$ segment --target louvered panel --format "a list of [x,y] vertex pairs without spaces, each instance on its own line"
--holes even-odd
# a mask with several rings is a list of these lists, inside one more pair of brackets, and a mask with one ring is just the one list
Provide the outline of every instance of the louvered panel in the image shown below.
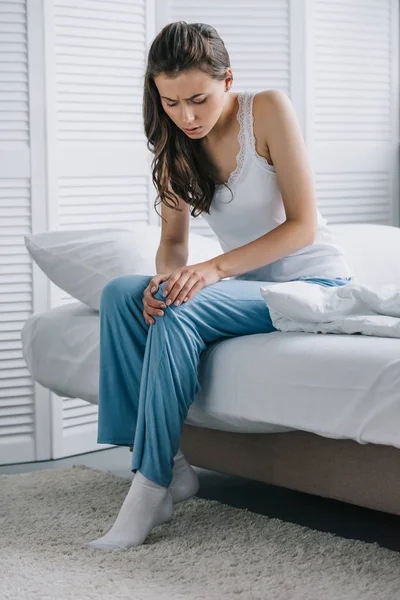
[[145,64],[146,34],[146,9],[145,0],[133,0],[129,2],[97,2],[89,0],[63,0],[55,3],[56,83],[57,117],[57,138],[61,141],[77,142],[88,141],[128,142],[145,140],[142,117],[143,73]]
[[25,0],[15,0],[11,2],[4,1],[0,3],[0,143],[10,142],[14,143],[19,142],[29,143],[29,129],[28,80],[26,7]]
[[290,27],[289,0],[253,0],[251,4],[236,0],[207,0],[200,2],[193,0],[169,0],[168,5],[168,22],[183,20],[187,22],[202,22],[214,26],[224,41],[231,60],[231,66],[234,73],[234,91],[279,88],[289,94],[290,56]]
[[323,216],[327,219],[329,224],[344,223],[370,223],[391,224],[392,214],[392,203],[390,197],[390,174],[386,172],[362,172],[338,173],[318,173],[315,179],[315,188],[318,201],[318,206]]
[[87,402],[83,400],[74,398],[75,399],[65,398],[63,400],[63,424],[64,430],[73,427],[84,427],[91,424],[97,424],[98,406]]
[[390,140],[392,132],[391,47],[392,0],[382,0],[378,2],[359,2],[352,0],[337,2],[330,0],[316,0],[314,5],[313,48],[315,60],[314,85],[315,97],[314,133],[316,141],[375,141]]
[[148,184],[147,174],[142,176],[122,177],[71,177],[59,179],[59,229],[80,229],[110,227],[127,227],[139,223],[148,223],[149,219]]
[[36,444],[35,439],[36,430],[35,421],[34,384],[22,353],[21,330],[26,320],[32,313],[32,263],[24,242],[24,235],[31,233],[31,189],[28,169],[30,136],[29,128],[28,64],[27,39],[27,18],[25,1],[0,2],[0,146],[0,260],[0,464],[30,461],[35,455]]
[[30,202],[30,189],[29,180],[24,178],[10,178],[0,177],[0,463],[10,462],[10,452],[15,461],[31,460],[34,451],[35,420],[33,383],[22,352],[21,330],[26,320],[32,313],[32,275],[31,260],[24,243],[24,235],[31,232]]
[[[62,401],[62,422],[63,456],[74,455],[99,449],[97,445],[97,436],[98,406],[76,398],[61,398],[57,397],[57,402]],[[107,446],[101,445],[100,449]]]
[[22,386],[17,389],[8,390],[8,391],[0,388],[0,400],[2,403],[2,407],[9,406],[17,405],[23,404],[27,405],[31,402],[30,395],[32,390],[31,386],[22,387]]

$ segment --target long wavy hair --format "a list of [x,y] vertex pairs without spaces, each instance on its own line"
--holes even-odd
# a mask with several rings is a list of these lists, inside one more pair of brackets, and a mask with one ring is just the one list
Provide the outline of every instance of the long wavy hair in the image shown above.
[[[182,72],[194,69],[202,70],[212,78],[221,81],[226,78],[226,71],[230,66],[230,59],[223,41],[214,27],[203,23],[188,23],[183,20],[167,24],[157,35],[150,46],[144,78],[143,115],[145,133],[147,138],[147,147],[154,155],[151,166],[153,182],[158,192],[154,205],[157,214],[157,201],[162,202],[171,209],[180,210],[178,201],[170,190],[192,207],[191,215],[196,218],[204,211],[208,213],[218,180],[215,167],[206,155],[200,139],[190,139],[169,117],[163,109],[154,78],[161,74],[171,78],[177,77]],[[229,187],[226,183],[222,182],[224,186]]]

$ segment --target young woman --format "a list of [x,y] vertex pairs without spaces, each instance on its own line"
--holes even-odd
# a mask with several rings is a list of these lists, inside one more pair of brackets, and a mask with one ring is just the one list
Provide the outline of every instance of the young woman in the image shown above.
[[[235,93],[231,91],[233,75],[225,45],[214,28],[206,24],[175,22],[164,27],[151,44],[145,76],[143,113],[148,146],[153,153],[153,178],[162,206],[161,240],[156,259],[157,276],[129,275],[113,278],[102,291],[100,314],[100,364],[98,442],[133,447],[132,470],[136,474],[111,531],[88,545],[97,548],[127,548],[142,544],[154,526],[171,520],[174,504],[195,495],[199,486],[197,475],[179,449],[182,428],[190,406],[201,387],[197,377],[200,355],[208,344],[218,339],[275,331],[259,287],[295,279],[321,285],[344,285],[353,278],[342,252],[316,206],[310,167],[302,136],[290,99],[280,90]],[[224,252],[211,260],[187,266],[189,213],[195,217],[202,214],[218,237]]]

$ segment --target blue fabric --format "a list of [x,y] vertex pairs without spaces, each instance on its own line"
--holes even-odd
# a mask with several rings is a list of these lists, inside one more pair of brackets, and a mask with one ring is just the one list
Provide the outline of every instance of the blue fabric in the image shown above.
[[[143,314],[143,292],[152,277],[148,275],[125,275],[112,279],[102,290],[100,309],[100,367],[99,374],[98,443],[133,446],[132,471],[139,470],[147,478],[164,487],[169,486],[172,480],[173,458],[178,451],[182,428],[190,406],[201,387],[198,380],[198,367],[201,352],[214,341],[237,336],[278,331],[272,323],[266,303],[260,292],[260,286],[276,285],[276,282],[227,279],[204,288],[186,303],[176,306],[172,304],[164,309],[164,316],[153,315],[155,325],[146,325]],[[352,278],[304,278],[300,280],[327,286],[346,285]],[[153,297],[165,301],[162,292],[167,282],[162,282]]]

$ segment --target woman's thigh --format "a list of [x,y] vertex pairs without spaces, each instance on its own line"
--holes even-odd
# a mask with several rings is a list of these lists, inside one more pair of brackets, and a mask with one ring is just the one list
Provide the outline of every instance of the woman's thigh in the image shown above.
[[[156,327],[160,319],[164,319],[165,325],[174,326],[186,326],[188,334],[193,326],[199,336],[207,343],[223,338],[260,333],[270,333],[278,330],[273,326],[267,304],[260,291],[260,287],[278,285],[274,282],[251,280],[242,280],[233,278],[219,281],[198,291],[189,301],[178,306],[173,304],[164,308],[164,316],[153,315],[156,324],[146,327]],[[142,299],[144,291],[152,277],[144,275],[127,275],[117,278],[109,286],[114,293],[132,295],[138,302],[140,306],[140,319],[143,311]],[[325,285],[343,285],[348,281],[311,278],[306,279],[311,283]],[[161,283],[153,297],[165,302],[162,293],[168,281]]]
[[[164,316],[154,316],[156,328],[158,319],[169,319],[172,324],[177,322],[186,324],[188,328],[194,327],[205,343],[211,342],[222,338],[261,333],[269,333],[277,331],[272,322],[267,304],[260,291],[260,287],[276,285],[280,282],[257,281],[253,280],[227,279],[203,288],[192,297],[189,301],[178,306],[173,304],[164,309]],[[349,282],[349,278],[326,278],[304,277],[300,278],[312,284],[328,286],[342,286]],[[167,282],[163,282],[153,297],[166,301],[162,293]]]
[[[276,285],[276,282],[269,282],[231,279],[221,281],[206,287],[197,292],[189,301],[178,306],[173,304],[164,309],[164,316],[154,316],[156,323],[151,327],[156,327],[160,319],[167,319],[172,323],[177,320],[186,324],[189,328],[193,326],[206,344],[221,338],[277,331],[272,323],[267,305],[260,291],[260,286],[271,285]],[[153,297],[164,300],[162,292],[167,282],[162,282]]]

